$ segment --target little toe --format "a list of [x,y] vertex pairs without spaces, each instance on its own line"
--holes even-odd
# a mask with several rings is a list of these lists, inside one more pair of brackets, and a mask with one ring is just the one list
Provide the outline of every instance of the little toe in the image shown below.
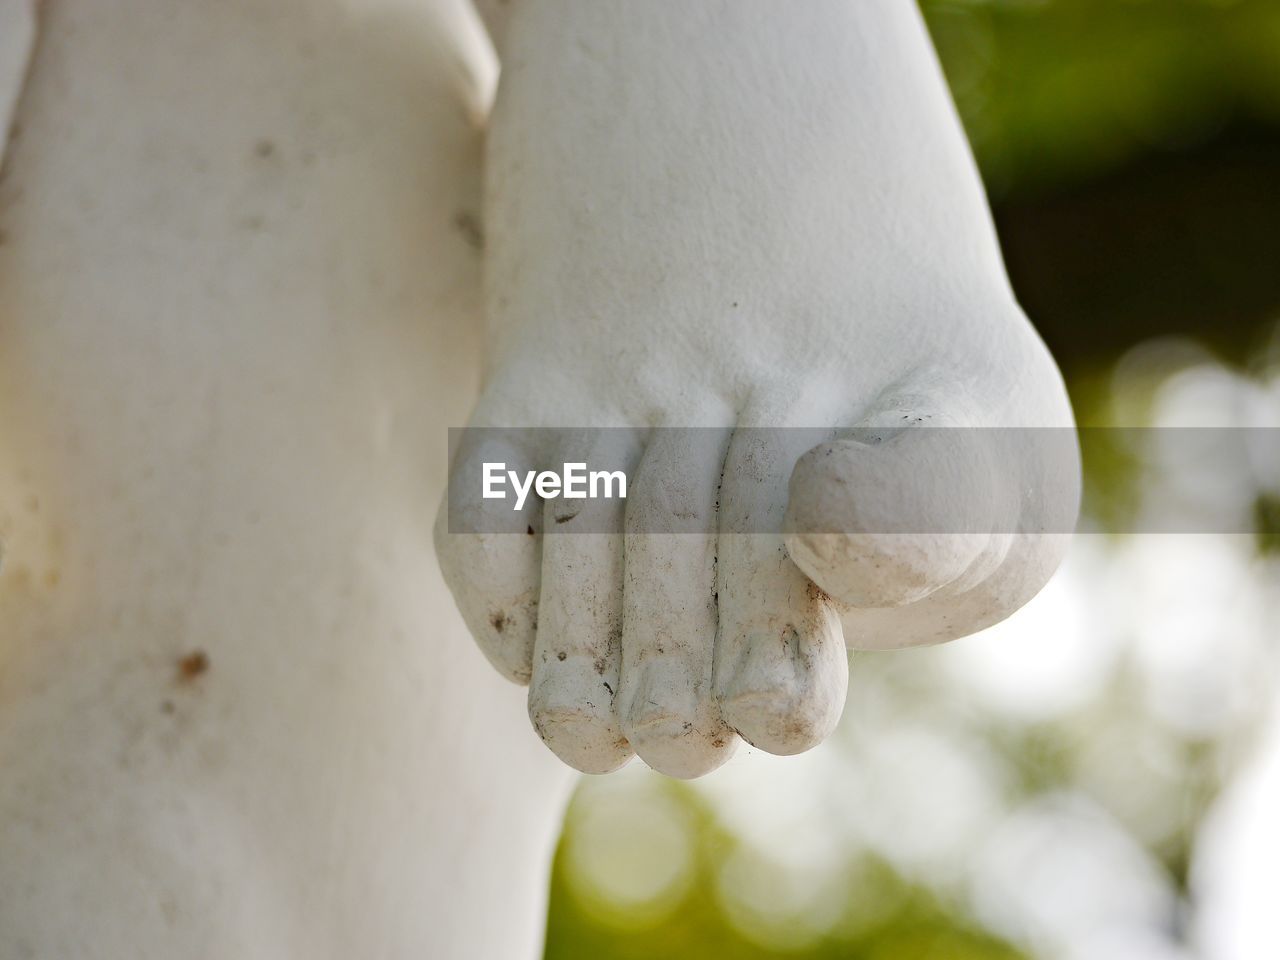
[[448,492],[437,516],[434,532],[436,552],[444,578],[474,639],[492,665],[505,677],[519,684],[529,683],[538,617],[542,518],[541,501],[531,495],[518,511],[510,499],[484,499],[484,463],[498,463],[523,475],[534,464],[534,455],[516,432],[493,428],[468,428],[463,434],[451,468]]

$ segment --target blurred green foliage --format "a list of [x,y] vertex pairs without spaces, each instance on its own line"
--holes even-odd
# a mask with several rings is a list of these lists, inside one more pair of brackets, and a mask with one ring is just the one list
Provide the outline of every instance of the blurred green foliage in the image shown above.
[[992,196],[1093,177],[1145,151],[1181,148],[1208,138],[1230,123],[1280,124],[1280,4],[1272,0],[925,0],[922,5],[954,96]]
[[575,808],[571,809],[555,863],[546,960],[705,958],[720,960],[770,960],[799,957],[821,960],[1023,960],[1024,955],[982,931],[921,887],[911,884],[880,859],[865,854],[847,865],[859,895],[848,903],[831,931],[800,947],[768,946],[744,937],[716,896],[720,869],[741,844],[731,830],[717,820],[714,810],[698,793],[676,781],[662,781],[661,786],[689,817],[693,852],[691,868],[682,885],[684,894],[672,908],[648,923],[639,922],[623,908],[599,901],[574,881],[567,855],[578,841]]

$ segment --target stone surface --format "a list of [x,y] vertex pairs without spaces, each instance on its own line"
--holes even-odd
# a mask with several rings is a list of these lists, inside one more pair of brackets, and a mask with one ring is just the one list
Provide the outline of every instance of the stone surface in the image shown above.
[[[442,567],[477,641],[508,679],[531,683],[530,712],[546,743],[566,761],[591,773],[615,768],[627,755],[619,734],[653,767],[675,776],[699,776],[730,757],[735,733],[774,753],[799,753],[830,733],[843,705],[847,666],[843,647],[880,648],[950,640],[1002,619],[1036,593],[1059,563],[1070,524],[1038,533],[1031,507],[1046,501],[1073,518],[1078,494],[1078,462],[1049,462],[1036,447],[1006,443],[973,456],[933,428],[875,445],[838,438],[816,450],[788,449],[784,433],[760,445],[734,428],[913,426],[993,429],[1037,427],[1070,428],[1072,417],[1059,373],[1011,295],[977,173],[917,12],[907,3],[810,2],[781,16],[769,3],[704,4],[681,12],[608,0],[583,7],[568,0],[533,0],[512,6],[505,28],[504,83],[492,118],[487,163],[489,376],[472,423],[478,426],[722,427],[721,451],[672,442],[665,431],[634,456],[636,475],[626,506],[626,534],[565,548],[542,526],[510,516],[511,534],[449,534],[436,527]],[[947,513],[960,480],[982,493],[993,533],[884,534],[876,521]],[[522,470],[563,462],[565,451],[540,448],[533,433],[518,457]],[[507,504],[482,500],[477,488],[463,512],[497,523]],[[660,535],[693,516],[718,536]]]
[[[724,761],[739,734],[779,754],[805,750],[831,731],[844,698],[845,648],[944,640],[1008,614],[1049,577],[1061,544],[1039,537],[903,549],[855,535],[833,543],[781,535],[786,516],[827,516],[846,505],[805,451],[745,445],[739,426],[854,426],[898,404],[970,424],[1069,425],[1071,416],[1055,368],[1011,298],[976,174],[918,16],[901,2],[638,4],[528,0],[484,11],[503,23],[504,78],[490,132],[482,230],[481,148],[496,66],[474,11],[459,0],[247,0],[176,4],[169,0],[48,0],[0,189],[0,956],[283,957],[409,956],[517,958],[537,953],[549,857],[570,773],[535,741],[515,692],[470,649],[467,627],[507,679],[530,683],[528,710],[548,746],[579,770],[612,770],[633,753],[674,776],[696,776]],[[544,538],[540,519],[510,533],[430,542],[431,510],[445,490],[445,430],[474,409],[476,424],[719,426],[725,446],[675,492],[666,482],[693,452],[654,442],[632,451],[639,478],[618,535]],[[842,474],[928,501],[913,459],[842,446]],[[12,103],[30,7],[0,0],[0,110]],[[662,535],[663,520],[715,513],[716,535]],[[526,470],[553,451],[511,448],[501,459]],[[1011,463],[1015,478],[1035,480],[1037,463]]]

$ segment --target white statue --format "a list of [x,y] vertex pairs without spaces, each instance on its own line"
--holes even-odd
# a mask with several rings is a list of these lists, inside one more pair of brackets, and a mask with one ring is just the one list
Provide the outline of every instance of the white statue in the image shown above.
[[[496,0],[484,11],[504,69],[491,116],[496,60],[480,18],[464,0],[44,0],[26,81],[34,0],[0,0],[0,120],[12,112],[0,206],[0,957],[532,957],[540,944],[549,855],[572,774],[531,733],[521,696],[474,653],[463,620],[506,677],[531,684],[529,712],[550,748],[580,770],[608,771],[636,753],[662,772],[693,777],[725,760],[738,734],[775,753],[802,751],[830,732],[844,700],[846,648],[949,640],[1007,616],[1045,583],[1065,546],[1062,531],[972,536],[859,534],[865,519],[945,502],[957,466],[924,430],[879,446],[839,437],[815,451],[748,448],[729,428],[749,426],[1070,426],[1059,374],[1010,294],[978,178],[917,11],[904,0],[738,0],[676,5],[617,0]],[[637,536],[466,535],[431,529],[448,471],[445,429],[474,422],[507,426],[712,426],[726,428],[721,461],[661,439],[631,453],[637,468],[626,501],[600,506],[645,519]],[[1016,531],[1031,494],[1074,511],[1077,476],[1017,450],[981,467],[1000,497],[999,531]],[[653,533],[681,516],[715,517],[721,537]],[[734,533],[783,514],[798,527],[850,533]],[[509,450],[521,470],[564,451]]]

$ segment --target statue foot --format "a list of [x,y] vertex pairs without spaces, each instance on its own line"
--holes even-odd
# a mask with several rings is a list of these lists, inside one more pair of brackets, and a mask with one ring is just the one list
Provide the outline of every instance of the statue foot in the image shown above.
[[[499,369],[479,407],[478,424],[541,423],[660,424],[640,430],[469,431],[454,461],[451,505],[440,514],[436,542],[443,570],[472,632],[492,663],[513,682],[530,684],[529,716],[544,741],[563,761],[584,772],[607,773],[637,754],[661,773],[697,777],[725,762],[739,737],[773,754],[794,754],[815,746],[834,729],[848,684],[846,648],[887,648],[951,640],[1002,620],[1038,591],[1058,564],[1075,514],[1079,476],[1070,413],[1056,368],[1020,312],[1010,303],[1001,311],[977,311],[973,323],[951,320],[968,355],[898,361],[890,350],[849,378],[823,377],[806,354],[775,353],[757,385],[741,399],[725,388],[664,413],[657,394],[618,410],[616,401],[511,403],[518,386],[537,379],[521,364]],[[626,466],[627,497],[578,500],[531,497],[520,512],[510,499],[484,499],[479,464],[501,462],[521,476],[578,460],[595,466],[604,447],[607,464]],[[605,382],[627,379],[616,352],[597,361]],[[531,357],[532,370],[550,370],[548,357]],[[710,363],[688,376],[705,380]]]

